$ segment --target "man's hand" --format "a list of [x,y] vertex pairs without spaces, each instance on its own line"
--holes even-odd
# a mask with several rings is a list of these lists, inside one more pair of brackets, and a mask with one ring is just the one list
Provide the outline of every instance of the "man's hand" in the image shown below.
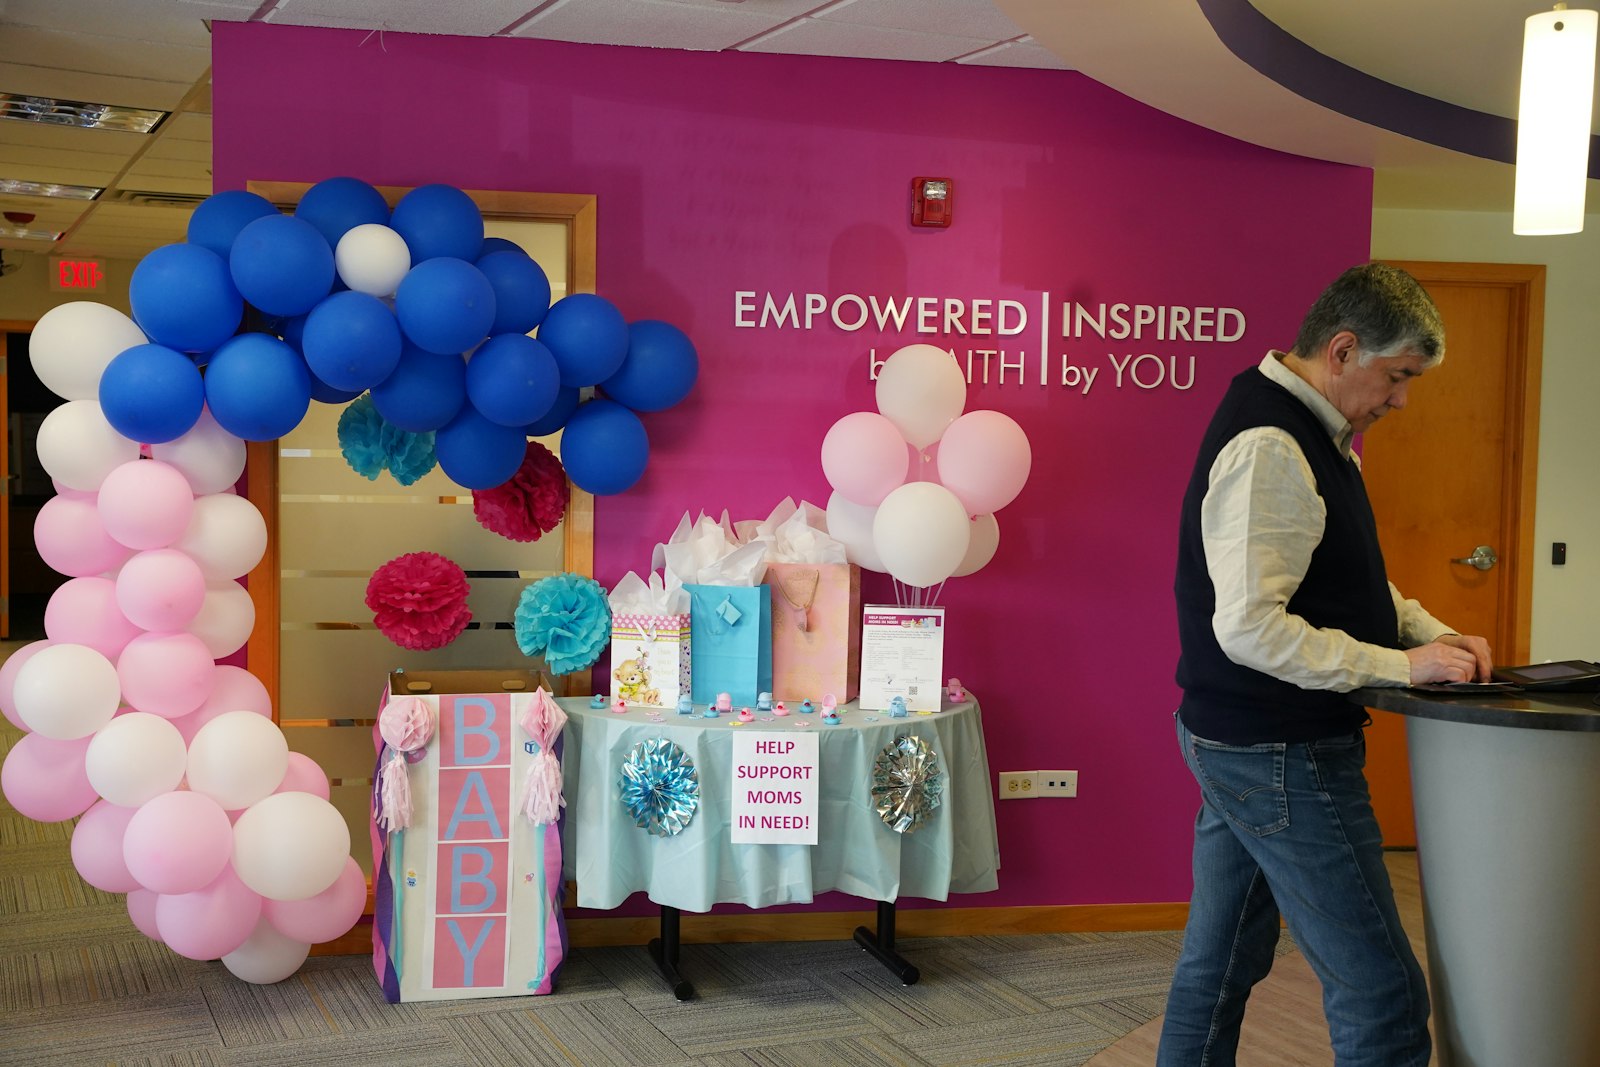
[[1412,684],[1461,682],[1472,681],[1486,682],[1491,679],[1492,655],[1487,641],[1481,637],[1446,633],[1433,642],[1405,650],[1410,663],[1410,680]]

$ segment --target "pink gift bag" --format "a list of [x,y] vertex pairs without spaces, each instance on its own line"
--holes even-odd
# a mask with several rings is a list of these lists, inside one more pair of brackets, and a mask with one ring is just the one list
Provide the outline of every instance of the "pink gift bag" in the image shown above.
[[770,563],[765,581],[771,590],[773,697],[789,703],[809,699],[815,702],[831,692],[841,704],[856,697],[859,690],[861,626],[860,570],[856,565],[839,563],[820,564]]

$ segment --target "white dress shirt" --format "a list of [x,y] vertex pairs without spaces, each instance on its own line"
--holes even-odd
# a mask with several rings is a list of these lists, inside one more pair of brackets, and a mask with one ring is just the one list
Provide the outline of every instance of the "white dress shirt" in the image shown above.
[[[1326,509],[1305,456],[1289,432],[1276,427],[1258,427],[1241,432],[1224,446],[1212,466],[1201,510],[1201,527],[1208,572],[1217,596],[1212,629],[1224,653],[1234,662],[1303,688],[1345,692],[1365,686],[1408,686],[1411,666],[1404,652],[1358,641],[1340,630],[1318,628],[1287,610],[1324,532]],[[1308,383],[1281,364],[1286,354],[1274,350],[1264,357],[1258,370],[1291,392],[1317,416],[1343,454],[1360,468],[1359,456],[1351,451],[1352,427],[1336,408]],[[1402,647],[1421,645],[1453,631],[1426,612],[1416,601],[1404,599],[1391,581],[1389,585],[1399,624],[1399,637]]]

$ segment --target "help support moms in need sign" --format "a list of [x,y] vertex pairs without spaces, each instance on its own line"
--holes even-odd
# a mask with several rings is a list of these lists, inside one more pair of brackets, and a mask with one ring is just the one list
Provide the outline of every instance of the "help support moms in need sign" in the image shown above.
[[732,843],[767,844],[817,844],[819,736],[813,733],[741,731],[733,737]]

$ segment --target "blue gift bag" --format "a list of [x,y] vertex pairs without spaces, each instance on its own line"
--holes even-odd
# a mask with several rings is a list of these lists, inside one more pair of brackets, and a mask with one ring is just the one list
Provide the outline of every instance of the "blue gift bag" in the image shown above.
[[729,693],[735,707],[756,705],[758,693],[772,691],[772,632],[770,590],[766,585],[747,587],[686,584],[691,597],[692,694],[695,704],[711,704],[721,692]]

